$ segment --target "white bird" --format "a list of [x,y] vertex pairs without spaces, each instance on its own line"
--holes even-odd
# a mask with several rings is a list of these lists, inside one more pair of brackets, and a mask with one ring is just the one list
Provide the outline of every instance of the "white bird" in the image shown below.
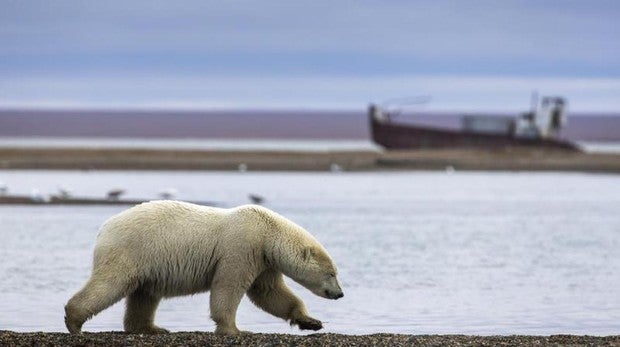
[[34,188],[31,191],[30,196],[31,200],[37,202],[44,202],[45,200],[44,196],[43,195],[38,189]]
[[162,199],[166,200],[175,199],[178,193],[178,190],[174,188],[168,188],[159,192],[159,197]]
[[238,171],[241,172],[246,172],[247,170],[247,165],[244,163],[242,163],[238,165]]
[[336,163],[332,163],[330,166],[330,171],[333,172],[340,172],[342,171],[342,167],[338,164]]
[[107,196],[108,200],[110,200],[117,201],[121,195],[125,194],[126,191],[124,189],[120,188],[115,188],[117,189],[112,189],[107,192]]

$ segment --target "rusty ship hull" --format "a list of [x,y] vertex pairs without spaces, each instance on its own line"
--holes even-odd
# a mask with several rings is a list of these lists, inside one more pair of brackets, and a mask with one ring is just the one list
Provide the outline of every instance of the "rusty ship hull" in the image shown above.
[[387,149],[435,149],[458,148],[484,148],[489,149],[498,148],[525,147],[577,151],[581,151],[577,145],[568,141],[557,139],[527,138],[517,138],[513,136],[500,134],[471,133],[462,131],[395,123],[388,121],[381,121],[370,115],[371,136],[374,142]]

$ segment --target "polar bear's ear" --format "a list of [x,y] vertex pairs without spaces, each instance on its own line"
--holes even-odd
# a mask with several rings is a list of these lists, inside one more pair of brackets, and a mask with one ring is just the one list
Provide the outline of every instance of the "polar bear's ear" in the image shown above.
[[303,250],[302,256],[304,261],[309,261],[315,254],[315,252],[313,248],[311,247],[305,247]]

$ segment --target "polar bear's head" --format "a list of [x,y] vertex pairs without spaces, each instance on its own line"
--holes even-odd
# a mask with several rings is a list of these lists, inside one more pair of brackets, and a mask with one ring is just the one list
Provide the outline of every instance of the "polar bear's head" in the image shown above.
[[344,296],[342,289],[337,278],[337,270],[332,260],[325,250],[321,247],[314,246],[310,246],[303,249],[302,254],[304,265],[300,268],[304,269],[293,279],[317,295],[329,299],[338,299]]

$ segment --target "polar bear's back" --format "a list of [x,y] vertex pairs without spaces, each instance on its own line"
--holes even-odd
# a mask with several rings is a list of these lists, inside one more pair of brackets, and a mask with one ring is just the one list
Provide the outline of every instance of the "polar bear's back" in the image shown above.
[[112,217],[102,225],[97,238],[97,246],[111,244],[117,245],[129,242],[140,248],[151,246],[165,245],[169,243],[184,241],[192,241],[198,238],[208,238],[217,232],[222,220],[226,215],[226,210],[175,201],[153,201],[135,206]]
[[208,279],[204,277],[213,272],[214,259],[224,256],[221,251],[227,248],[222,247],[228,240],[238,238],[234,233],[243,232],[242,228],[229,228],[231,221],[239,218],[231,218],[232,210],[201,206],[177,201],[154,201],[135,206],[109,219],[101,228],[96,242],[94,258],[94,268],[104,267],[108,264],[126,269],[117,271],[130,271],[139,277],[141,281],[157,283],[159,287],[152,289],[167,295],[181,295],[207,289]]

